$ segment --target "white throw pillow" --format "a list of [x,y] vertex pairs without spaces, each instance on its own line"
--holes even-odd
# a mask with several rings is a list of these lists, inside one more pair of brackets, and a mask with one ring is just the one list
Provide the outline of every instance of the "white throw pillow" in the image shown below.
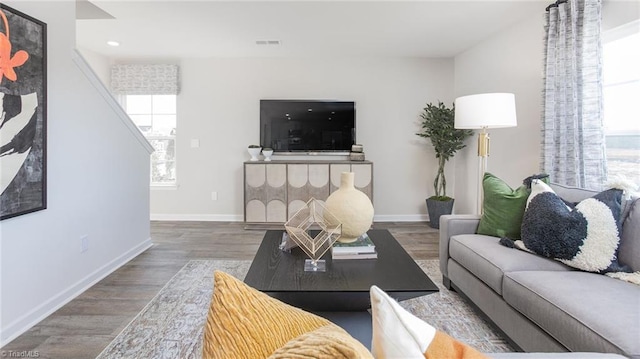
[[452,358],[479,359],[487,357],[465,344],[456,340],[413,315],[403,308],[383,291],[375,285],[370,288],[372,315],[372,327],[373,331],[372,342],[372,353],[375,359],[397,358],[408,359]]

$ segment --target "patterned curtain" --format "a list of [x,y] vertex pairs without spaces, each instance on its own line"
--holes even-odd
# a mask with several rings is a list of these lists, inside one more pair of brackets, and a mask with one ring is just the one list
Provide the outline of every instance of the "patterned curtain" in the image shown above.
[[172,65],[158,64],[156,65],[114,65],[111,69],[111,87],[113,92],[117,94],[138,95],[165,95],[178,94],[179,89],[178,72],[178,65]]
[[542,123],[542,143],[541,170],[549,174],[553,182],[571,186],[593,189],[601,189],[606,179],[606,164],[603,119],[602,76],[602,58],[600,29],[601,17],[601,0],[560,0],[547,8],[545,31],[545,58]]

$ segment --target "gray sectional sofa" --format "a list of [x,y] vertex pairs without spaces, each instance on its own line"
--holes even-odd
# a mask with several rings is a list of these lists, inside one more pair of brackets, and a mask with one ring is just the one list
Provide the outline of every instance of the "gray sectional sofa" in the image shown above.
[[[475,234],[480,218],[474,215],[447,215],[440,218],[440,267],[445,285],[461,293],[491,320],[520,349],[526,352],[581,352],[616,353],[632,358],[640,359],[640,286],[603,275],[579,271],[559,262],[516,249],[501,246],[497,237]],[[628,215],[623,223],[619,259],[636,271],[640,271],[640,201],[636,200],[628,203]],[[592,196],[596,192],[551,185],[558,195],[568,201],[576,202]]]

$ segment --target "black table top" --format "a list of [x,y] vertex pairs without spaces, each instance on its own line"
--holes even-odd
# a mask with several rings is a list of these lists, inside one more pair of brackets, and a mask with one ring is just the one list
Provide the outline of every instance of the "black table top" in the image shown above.
[[[300,248],[294,248],[290,253],[282,252],[278,247],[281,242],[283,231],[267,231],[244,281],[249,285],[257,289],[291,304],[308,309],[327,310],[361,310],[369,307],[368,294],[371,285],[376,285],[398,300],[402,300],[437,292],[437,287],[388,231],[383,229],[367,231],[369,236],[375,244],[378,255],[378,259],[332,260],[330,252],[324,255],[328,269],[324,272],[304,272],[304,262],[307,257]],[[351,303],[351,307],[327,305],[323,304],[321,298],[328,300],[342,298]],[[314,296],[316,304],[311,304],[306,301],[300,302],[301,298],[310,299]],[[312,308],[303,307],[310,304]],[[314,308],[317,303],[321,307]]]

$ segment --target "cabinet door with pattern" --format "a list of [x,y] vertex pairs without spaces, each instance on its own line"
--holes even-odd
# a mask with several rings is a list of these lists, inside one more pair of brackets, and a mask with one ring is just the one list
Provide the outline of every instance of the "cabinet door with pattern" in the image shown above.
[[286,165],[282,164],[245,164],[245,222],[286,222],[286,217],[287,202],[286,195]]
[[312,198],[323,201],[329,196],[329,164],[288,164],[288,186],[287,190],[288,208],[288,218],[290,218]]
[[351,164],[351,171],[354,172],[354,186],[358,189],[366,194],[373,203],[373,171],[372,164],[368,163],[366,164]]

